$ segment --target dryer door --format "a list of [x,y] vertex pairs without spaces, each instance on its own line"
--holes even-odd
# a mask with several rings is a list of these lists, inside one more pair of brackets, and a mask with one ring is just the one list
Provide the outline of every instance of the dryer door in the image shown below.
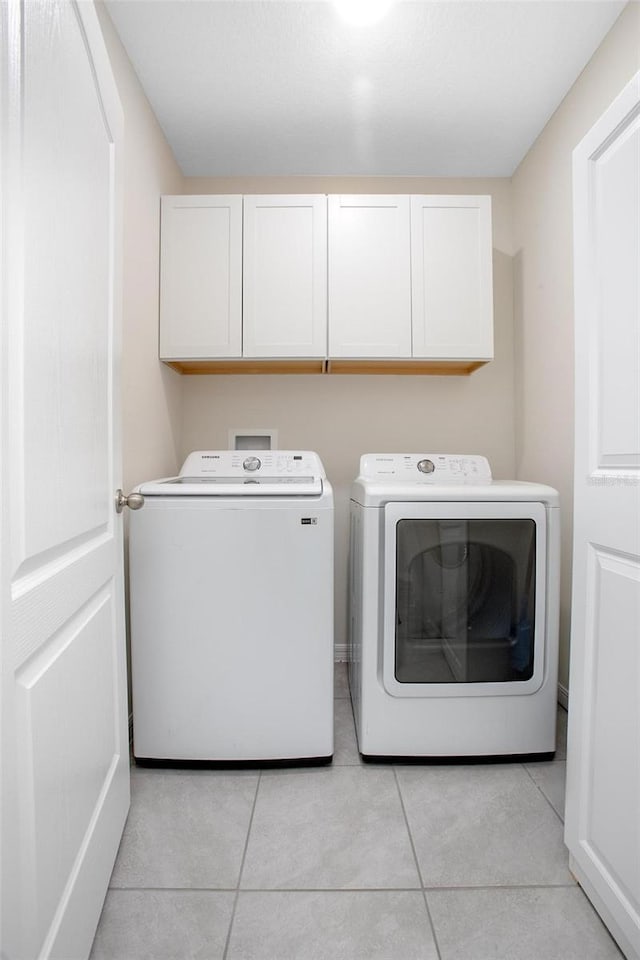
[[392,503],[385,505],[383,678],[386,691],[396,697],[430,696],[458,697],[532,694],[543,684],[545,665],[546,554],[547,550],[546,510],[542,503],[450,502]]

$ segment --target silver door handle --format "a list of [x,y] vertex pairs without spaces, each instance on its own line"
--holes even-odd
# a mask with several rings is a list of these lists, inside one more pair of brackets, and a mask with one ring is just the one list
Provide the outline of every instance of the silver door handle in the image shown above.
[[125,506],[130,508],[132,510],[139,510],[144,504],[144,496],[139,493],[132,493],[127,496],[126,497],[121,489],[117,489],[115,497],[115,503],[116,513],[121,514]]

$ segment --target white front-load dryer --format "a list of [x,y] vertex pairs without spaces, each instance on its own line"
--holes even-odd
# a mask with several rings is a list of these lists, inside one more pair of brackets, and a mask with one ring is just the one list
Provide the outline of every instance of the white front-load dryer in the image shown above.
[[430,454],[367,454],[361,458],[359,475],[351,488],[349,677],[360,753],[366,757],[420,757],[429,758],[552,755],[555,749],[557,681],[559,588],[559,508],[557,491],[535,483],[493,481],[485,457]]
[[223,451],[192,452],[177,477],[144,483],[137,488],[145,504],[130,517],[130,585],[134,755],[139,760],[221,761],[226,762],[330,760],[333,749],[333,494],[318,455],[308,451]]

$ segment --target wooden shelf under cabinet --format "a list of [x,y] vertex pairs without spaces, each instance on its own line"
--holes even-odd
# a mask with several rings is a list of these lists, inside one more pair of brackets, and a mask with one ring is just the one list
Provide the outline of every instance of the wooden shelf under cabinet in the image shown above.
[[365,359],[329,359],[327,363],[327,372],[335,374],[365,374],[412,375],[438,375],[467,376],[487,362],[483,360],[424,360],[402,359],[379,360]]
[[305,359],[199,359],[163,360],[167,365],[182,374],[195,375],[224,374],[309,374],[325,373],[326,368],[326,359]]
[[489,361],[483,360],[423,360],[401,359],[380,360],[364,359],[270,359],[263,360],[244,359],[185,359],[179,360],[163,360],[165,364],[180,373],[188,375],[235,374],[311,374],[408,375],[467,376]]

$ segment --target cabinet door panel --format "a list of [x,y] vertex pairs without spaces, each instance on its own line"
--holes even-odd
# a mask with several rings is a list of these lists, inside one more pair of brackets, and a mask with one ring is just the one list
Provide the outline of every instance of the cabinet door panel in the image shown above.
[[489,197],[479,196],[412,196],[411,219],[413,357],[490,359],[493,355],[493,326],[491,212]]
[[167,196],[162,198],[160,353],[162,359],[218,357],[241,357],[242,196]]
[[326,297],[327,251],[326,196],[246,196],[244,204],[243,348],[244,357],[324,357],[326,353]]
[[410,208],[408,196],[329,196],[329,353],[331,357],[411,357],[410,248]]

